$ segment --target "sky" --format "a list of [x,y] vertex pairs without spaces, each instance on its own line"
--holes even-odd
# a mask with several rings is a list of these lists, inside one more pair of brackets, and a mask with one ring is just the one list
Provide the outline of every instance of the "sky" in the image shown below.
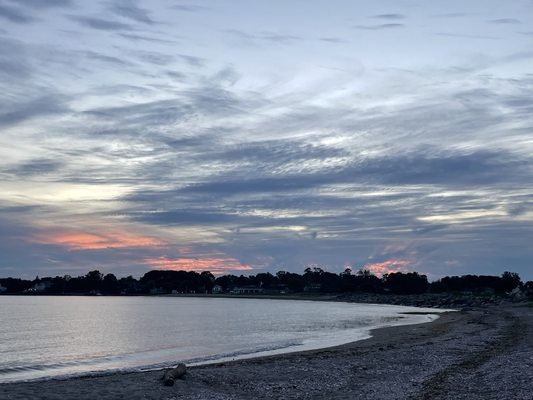
[[519,273],[525,281],[533,279],[533,0],[449,0],[445,1],[397,0],[356,1],[352,0],[105,0],[0,0],[0,277],[80,275],[94,269],[120,276],[140,276],[152,269],[211,271],[216,274],[252,274],[282,270],[302,273],[307,266],[335,272],[365,268],[375,273],[419,271],[433,280],[446,275]]

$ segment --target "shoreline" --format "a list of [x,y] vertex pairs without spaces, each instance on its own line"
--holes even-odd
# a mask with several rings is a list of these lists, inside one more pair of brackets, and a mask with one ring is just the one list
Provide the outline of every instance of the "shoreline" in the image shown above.
[[421,324],[386,327],[373,330],[371,338],[333,347],[190,367],[186,376],[172,387],[164,387],[160,380],[162,370],[67,378],[34,382],[21,382],[0,384],[0,397],[4,399],[118,399],[248,399],[286,398],[303,399],[325,398],[335,399],[530,399],[533,375],[533,311],[532,307],[498,306],[442,313],[435,321]]
[[417,307],[440,308],[481,307],[491,305],[498,305],[515,302],[522,303],[529,302],[524,298],[515,300],[507,295],[460,293],[449,292],[441,293],[401,294],[364,292],[334,293],[308,292],[300,292],[287,294],[259,294],[199,293],[153,294],[128,294],[98,295],[74,293],[41,294],[37,293],[30,294],[16,293],[0,293],[0,298],[4,296],[39,297],[88,297],[92,298],[107,297],[115,298],[130,297],[155,297],[168,298],[172,297],[191,298],[214,298],[247,299],[293,300],[312,301],[345,302],[350,303],[373,304],[400,305]]

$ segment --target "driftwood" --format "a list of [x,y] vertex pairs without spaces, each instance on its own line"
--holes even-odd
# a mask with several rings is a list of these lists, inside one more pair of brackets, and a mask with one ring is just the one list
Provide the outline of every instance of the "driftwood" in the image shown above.
[[182,363],[180,363],[174,368],[173,368],[166,370],[162,378],[163,382],[165,386],[173,386],[175,382],[175,380],[185,375],[186,371],[186,365]]

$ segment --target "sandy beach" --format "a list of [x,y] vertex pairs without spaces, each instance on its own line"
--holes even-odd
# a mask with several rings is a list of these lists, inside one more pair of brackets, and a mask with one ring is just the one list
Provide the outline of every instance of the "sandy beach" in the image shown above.
[[161,371],[116,374],[103,376],[21,383],[0,384],[0,399],[189,399],[458,399],[533,399],[533,307],[508,305],[471,309],[444,314],[437,321],[426,324],[385,328],[374,331],[371,339],[327,349],[189,368],[186,376],[171,387],[166,387],[160,382]]

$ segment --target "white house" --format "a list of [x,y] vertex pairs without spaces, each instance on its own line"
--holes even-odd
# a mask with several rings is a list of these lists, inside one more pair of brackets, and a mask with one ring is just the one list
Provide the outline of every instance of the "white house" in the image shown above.
[[212,289],[212,293],[215,294],[219,294],[224,293],[223,287],[220,285],[215,285]]

